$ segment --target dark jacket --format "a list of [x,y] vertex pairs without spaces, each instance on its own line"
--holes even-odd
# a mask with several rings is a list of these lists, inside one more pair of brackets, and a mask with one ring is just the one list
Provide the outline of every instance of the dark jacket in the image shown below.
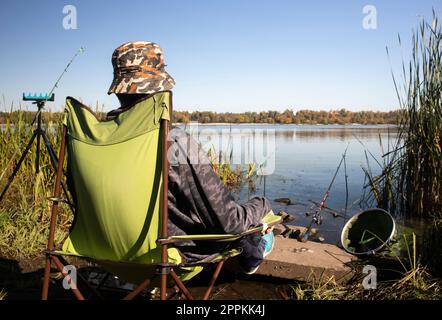
[[[262,217],[272,209],[269,203],[264,197],[256,197],[243,204],[236,203],[230,192],[215,173],[206,154],[199,144],[189,135],[181,129],[174,127],[171,131],[170,137],[169,160],[170,164],[169,177],[169,235],[175,235],[240,233],[254,226],[260,225]],[[203,258],[220,251],[226,247],[225,243],[219,244],[212,242],[201,241],[197,244],[190,241],[184,244],[180,244],[181,251],[189,261]]]

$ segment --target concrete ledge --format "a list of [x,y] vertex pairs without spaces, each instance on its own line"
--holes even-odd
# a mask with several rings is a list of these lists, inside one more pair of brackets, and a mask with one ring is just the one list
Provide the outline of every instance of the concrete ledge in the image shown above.
[[344,282],[353,276],[353,270],[349,265],[358,258],[333,245],[309,241],[305,243],[300,242],[294,239],[284,238],[281,236],[276,236],[274,249],[266,258],[259,268],[256,273],[260,275],[301,281],[305,281],[310,277],[315,276],[318,280],[321,276],[328,278],[333,275],[338,282]]

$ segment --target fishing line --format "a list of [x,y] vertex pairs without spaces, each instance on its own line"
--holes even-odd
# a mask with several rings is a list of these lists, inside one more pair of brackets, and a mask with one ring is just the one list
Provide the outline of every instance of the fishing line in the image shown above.
[[[79,54],[84,52],[85,50],[85,48],[84,47],[80,47],[68,63],[65,68],[60,75],[51,89],[49,93],[47,98],[44,101],[43,99],[43,103],[46,103],[50,98],[56,89],[57,89],[60,82],[65,73],[66,73],[73,62]],[[41,112],[41,109],[39,109],[36,114],[34,118],[31,123],[31,127],[35,122],[38,116]]]
[[347,166],[346,160],[346,156],[344,153],[343,157],[344,161],[343,160],[344,167],[345,185],[346,197],[344,215],[344,222],[346,219],[348,208],[349,193],[348,184]]

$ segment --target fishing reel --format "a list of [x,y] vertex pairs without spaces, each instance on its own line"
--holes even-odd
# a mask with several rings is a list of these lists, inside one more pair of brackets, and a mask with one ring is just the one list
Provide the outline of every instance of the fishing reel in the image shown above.
[[314,235],[313,229],[310,227],[305,231],[303,232],[299,235],[297,240],[304,243],[308,241],[311,236]]
[[313,224],[320,225],[322,224],[322,216],[320,215],[314,215],[312,218],[312,220],[306,231],[300,234],[298,238],[298,241],[306,243],[312,235],[313,236],[317,234],[317,230],[313,228],[312,229]]

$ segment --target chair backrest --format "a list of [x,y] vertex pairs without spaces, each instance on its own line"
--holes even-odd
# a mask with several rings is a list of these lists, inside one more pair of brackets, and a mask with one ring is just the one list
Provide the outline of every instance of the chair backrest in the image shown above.
[[67,98],[64,123],[67,127],[67,143],[68,183],[73,196],[76,208],[76,216],[69,236],[63,245],[63,251],[102,260],[119,261],[142,261],[146,263],[159,263],[162,252],[155,242],[161,235],[160,214],[160,206],[162,179],[162,166],[161,119],[170,120],[171,92],[161,92],[141,101],[118,115],[115,119],[108,121],[99,121],[89,109],[73,98]]

